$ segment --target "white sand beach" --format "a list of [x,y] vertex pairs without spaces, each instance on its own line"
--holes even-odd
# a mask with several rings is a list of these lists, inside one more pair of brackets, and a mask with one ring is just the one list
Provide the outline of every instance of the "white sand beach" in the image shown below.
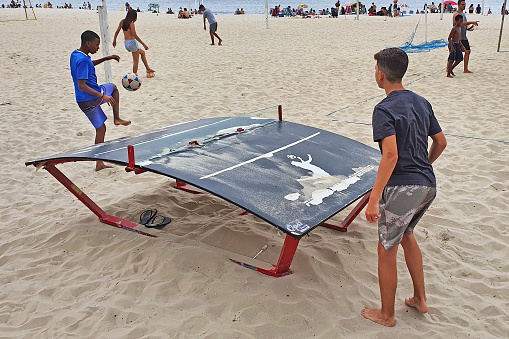
[[[104,224],[46,171],[24,166],[26,161],[92,145],[96,132],[76,104],[69,66],[70,53],[80,45],[80,34],[88,29],[100,32],[97,11],[36,9],[37,21],[0,22],[0,58],[4,69],[0,78],[1,152],[3,178],[0,183],[0,338],[446,338],[506,338],[509,332],[509,157],[508,72],[509,53],[496,53],[501,16],[468,16],[481,24],[468,35],[472,49],[470,67],[474,74],[463,74],[458,66],[455,79],[446,78],[445,69],[448,52],[445,48],[409,55],[410,64],[403,84],[430,101],[448,139],[448,147],[434,165],[439,195],[414,232],[423,252],[429,313],[423,315],[403,303],[413,292],[401,249],[398,255],[399,283],[396,298],[396,328],[385,328],[360,316],[361,308],[380,306],[377,272],[377,230],[361,213],[345,234],[320,227],[301,240],[291,267],[294,274],[280,278],[269,277],[229,262],[230,255],[253,257],[265,243],[269,248],[256,259],[276,263],[285,235],[252,215],[238,216],[241,209],[209,194],[193,195],[172,188],[175,180],[149,173],[135,175],[118,166],[95,173],[92,161],[58,166],[108,213],[137,222],[142,211],[153,207],[174,221],[163,229],[154,231],[158,238],[149,238]],[[136,31],[148,46],[147,57],[157,76],[148,80],[140,62],[141,90],[132,93],[121,88],[120,78],[132,69],[132,59],[120,38],[117,48],[109,50],[122,58],[112,64],[114,82],[120,87],[121,117],[132,120],[130,127],[114,127],[111,110],[104,108],[108,116],[106,141],[190,120],[235,115],[282,104],[284,119],[328,130],[377,148],[373,142],[370,123],[373,108],[385,95],[374,82],[374,54],[385,47],[402,45],[415,29],[419,16],[397,18],[361,17],[307,19],[271,18],[266,30],[264,15],[216,16],[223,46],[211,46],[201,16],[182,21],[173,15],[139,13]],[[451,28],[451,13],[441,20],[438,14],[428,16],[428,40],[446,39]],[[108,12],[111,37],[126,12]],[[25,17],[22,10],[2,9],[0,20]],[[418,29],[415,43],[424,42],[424,18]],[[509,27],[505,28],[502,49],[509,52]],[[104,67],[96,66],[99,82],[104,82]],[[348,209],[333,218],[337,224],[348,214]],[[93,59],[103,57],[101,49]]]

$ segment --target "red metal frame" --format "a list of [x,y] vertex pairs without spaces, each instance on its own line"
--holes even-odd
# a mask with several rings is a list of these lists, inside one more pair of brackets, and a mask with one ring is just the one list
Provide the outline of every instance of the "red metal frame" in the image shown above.
[[[157,237],[157,236],[135,229],[139,224],[107,214],[69,179],[59,170],[54,166],[58,163],[72,161],[77,161],[81,159],[67,159],[63,161],[49,161],[44,164],[43,167],[72,193],[95,214],[98,216],[100,221],[107,224],[144,235],[152,237]],[[231,261],[244,267],[275,277],[279,277],[291,274],[290,267],[300,240],[287,234],[276,266],[272,264],[270,269],[265,269],[235,260],[230,258]],[[322,226],[341,231],[346,232],[348,227],[366,205],[368,203],[370,192],[367,192],[356,206],[339,226],[326,223],[319,224]],[[125,169],[127,173],[133,171],[136,175],[146,171],[135,167],[135,161],[134,146],[128,145],[128,165]],[[186,187],[187,183],[177,179],[174,188],[194,194],[201,194],[203,193]],[[279,120],[282,120],[282,106],[278,105],[278,112]],[[249,213],[247,210],[238,215],[245,215]]]
[[265,269],[244,263],[230,258],[231,261],[237,264],[242,266],[262,273],[270,276],[279,277],[288,275],[293,272],[289,269],[295,254],[299,242],[300,241],[287,234],[281,253],[276,265],[271,265],[271,269]]
[[341,226],[325,223],[320,224],[320,227],[321,226],[333,229],[344,232],[346,232],[348,227],[352,222],[358,215],[367,204],[371,193],[371,191],[364,195],[362,199],[358,202],[356,206],[349,214],[344,220],[341,224]]
[[[287,234],[277,265],[271,265],[271,269],[265,269],[242,262],[230,258],[231,261],[241,266],[275,277],[279,277],[291,274],[290,266],[297,248],[299,240]],[[319,224],[322,226],[341,231],[346,232],[348,227],[366,205],[368,203],[369,197],[371,192],[367,192],[361,199],[356,206],[345,219],[340,226],[325,223]],[[238,215],[247,215],[249,211],[244,211]]]
[[135,165],[135,160],[134,147],[131,145],[129,145],[128,148],[128,165],[125,169],[126,172],[129,172],[134,171],[135,174],[140,174],[145,172],[147,171],[143,170],[134,167]]
[[156,236],[134,228],[139,225],[130,221],[106,214],[101,208],[69,179],[58,169],[57,169],[53,163],[45,163],[44,168],[81,201],[86,206],[95,214],[98,216],[100,221],[107,224],[127,230],[151,237],[158,237]]
[[196,194],[201,194],[204,192],[197,191],[190,188],[187,188],[187,183],[184,182],[180,180],[176,179],[176,185],[172,186],[175,188],[189,193]]

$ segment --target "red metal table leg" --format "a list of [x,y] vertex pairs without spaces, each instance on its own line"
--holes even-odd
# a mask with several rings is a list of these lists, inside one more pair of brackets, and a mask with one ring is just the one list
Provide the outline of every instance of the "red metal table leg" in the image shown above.
[[176,185],[172,187],[189,193],[196,194],[202,194],[202,192],[197,191],[190,188],[187,188],[187,184],[184,182],[180,180],[176,179]]
[[101,222],[117,227],[131,231],[144,235],[152,237],[156,237],[157,236],[135,229],[139,224],[113,216],[107,214],[69,179],[59,170],[53,164],[48,164],[43,167],[52,175],[72,193],[86,206],[95,214],[98,216]]
[[271,269],[265,269],[251,265],[233,259],[229,259],[233,262],[244,267],[275,277],[279,277],[291,274],[293,272],[289,269],[291,264],[299,242],[300,241],[287,234],[281,253],[276,265],[271,265]]
[[322,226],[333,229],[341,231],[346,232],[348,227],[352,222],[358,215],[367,204],[369,199],[370,195],[371,192],[367,192],[363,197],[356,206],[345,219],[341,224],[341,226],[334,225],[326,223],[323,223],[319,225]]

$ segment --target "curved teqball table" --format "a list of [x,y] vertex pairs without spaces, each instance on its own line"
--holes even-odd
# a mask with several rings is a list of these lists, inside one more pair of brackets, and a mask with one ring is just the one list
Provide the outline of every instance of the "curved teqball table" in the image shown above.
[[[138,224],[107,214],[55,167],[58,163],[101,160],[126,167],[126,171],[133,171],[137,174],[148,171],[174,178],[177,182],[190,184],[226,200],[257,216],[287,234],[278,263],[269,269],[265,269],[231,260],[241,265],[275,277],[291,274],[289,268],[300,238],[321,225],[344,231],[365,205],[376,177],[380,154],[378,150],[343,136],[309,126],[286,121],[240,116],[241,117],[212,118],[183,123],[159,129],[135,136],[121,138],[88,147],[30,161],[25,163],[46,169],[99,217],[101,222],[149,236],[154,236],[137,228]],[[363,197],[341,226],[328,225],[325,221],[357,200]]]

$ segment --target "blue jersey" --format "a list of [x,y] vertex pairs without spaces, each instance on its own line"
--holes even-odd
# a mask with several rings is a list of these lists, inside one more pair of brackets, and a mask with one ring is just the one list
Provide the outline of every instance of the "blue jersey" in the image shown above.
[[392,91],[388,96],[375,106],[372,119],[373,133],[373,140],[379,143],[381,149],[381,140],[389,136],[395,135],[398,149],[398,161],[386,186],[409,185],[417,185],[435,187],[436,182],[432,167],[428,159],[428,136],[434,135],[441,132],[441,128],[435,116],[430,103],[422,97],[408,90]]
[[97,99],[97,97],[81,90],[78,86],[78,79],[86,79],[86,84],[91,88],[96,91],[101,93],[101,89],[97,82],[97,77],[95,73],[95,67],[92,61],[90,56],[80,51],[76,50],[72,52],[70,59],[70,67],[75,89],[75,96],[77,102],[83,102],[92,100]]

